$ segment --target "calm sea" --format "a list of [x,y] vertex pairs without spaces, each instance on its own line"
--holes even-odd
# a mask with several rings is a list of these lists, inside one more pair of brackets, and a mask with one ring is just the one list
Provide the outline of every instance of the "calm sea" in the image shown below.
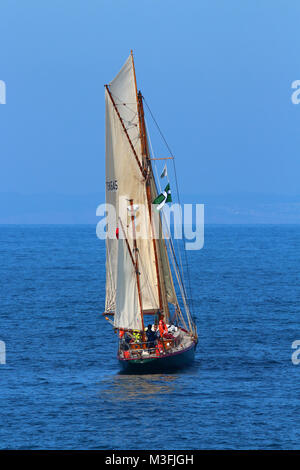
[[165,375],[129,376],[119,374],[116,358],[116,341],[109,324],[102,317],[105,289],[105,260],[104,243],[96,239],[95,226],[0,226],[0,290],[1,310],[0,339],[6,343],[6,365],[0,365],[0,447],[19,449],[245,449],[295,449],[300,447],[300,407],[299,386],[300,366],[291,364],[292,342],[300,338],[300,271],[300,226],[206,226],[205,243],[203,250],[188,253],[193,291],[193,305],[199,332],[199,344],[194,365],[184,372]]

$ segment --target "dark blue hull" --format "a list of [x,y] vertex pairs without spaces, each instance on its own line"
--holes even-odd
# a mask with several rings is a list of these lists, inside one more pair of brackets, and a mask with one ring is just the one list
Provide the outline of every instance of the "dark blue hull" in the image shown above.
[[119,362],[122,372],[130,373],[135,374],[141,374],[164,373],[175,371],[186,367],[192,364],[194,357],[196,346],[195,342],[191,347],[183,351],[161,357],[149,358],[145,359],[125,360],[119,358]]

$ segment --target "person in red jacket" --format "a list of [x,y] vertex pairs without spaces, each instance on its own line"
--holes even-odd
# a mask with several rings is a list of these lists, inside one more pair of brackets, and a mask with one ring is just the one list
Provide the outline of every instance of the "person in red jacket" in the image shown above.
[[167,326],[164,321],[164,315],[162,315],[160,316],[159,327],[159,332],[161,337],[162,337],[166,334],[168,333],[168,329]]

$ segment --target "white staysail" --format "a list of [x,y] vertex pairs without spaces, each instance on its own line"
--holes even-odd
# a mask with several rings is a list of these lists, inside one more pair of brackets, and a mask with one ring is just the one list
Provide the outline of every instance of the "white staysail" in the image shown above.
[[135,270],[134,265],[131,259],[129,251],[126,245],[126,241],[122,239],[119,239],[118,244],[118,255],[117,278],[117,288],[116,305],[114,319],[114,326],[117,328],[123,328],[135,330],[142,330],[142,325],[141,316],[139,304]]

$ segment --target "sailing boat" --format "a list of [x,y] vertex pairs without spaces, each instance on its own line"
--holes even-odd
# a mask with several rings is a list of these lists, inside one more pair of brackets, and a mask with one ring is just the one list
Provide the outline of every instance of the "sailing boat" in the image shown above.
[[[189,309],[185,291],[171,239],[165,236],[163,225],[163,211],[154,210],[153,202],[158,194],[149,148],[143,106],[143,97],[137,86],[133,55],[132,52],[117,75],[105,88],[106,124],[106,205],[113,215],[108,217],[108,231],[110,235],[106,239],[106,298],[104,314],[119,335],[118,358],[121,368],[129,372],[140,373],[170,370],[188,365],[193,360],[197,341],[197,329]],[[181,302],[179,302],[174,285],[173,276],[178,282]],[[113,316],[113,322],[108,316]],[[172,271],[169,257],[172,262]]]

